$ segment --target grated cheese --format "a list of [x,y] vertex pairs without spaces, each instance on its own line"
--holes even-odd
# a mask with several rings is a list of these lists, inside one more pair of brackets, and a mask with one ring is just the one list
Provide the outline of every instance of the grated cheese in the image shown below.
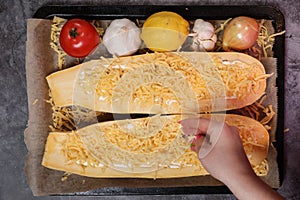
[[66,53],[64,52],[60,46],[59,41],[59,36],[62,28],[64,24],[67,20],[62,18],[57,17],[55,16],[53,20],[53,23],[51,27],[51,38],[50,45],[53,50],[57,53],[58,59],[58,70],[62,70],[64,65]]
[[267,115],[259,122],[264,125],[265,125],[269,123],[272,119],[276,113],[274,111],[272,105],[270,105],[263,110],[263,112]]
[[52,124],[48,127],[53,131],[69,131],[77,129],[81,122],[91,122],[95,121],[96,116],[99,116],[104,114],[99,112],[95,114],[95,111],[84,108],[79,106],[65,107],[56,106],[54,103],[51,92],[49,89],[49,100],[45,101],[50,104],[52,109]]
[[[96,89],[96,93],[99,100],[99,105],[102,102],[106,104],[121,104],[126,102],[130,106],[142,104],[149,107],[154,104],[158,104],[164,110],[171,110],[171,107],[177,107],[187,101],[193,101],[195,105],[199,100],[226,99],[242,99],[250,93],[255,94],[259,89],[259,82],[271,76],[273,74],[266,74],[256,67],[238,60],[225,62],[220,57],[212,55],[212,60],[210,64],[204,63],[198,67],[192,62],[179,54],[173,53],[157,53],[134,57],[130,59],[115,59],[103,72],[98,79],[98,83]],[[180,109],[191,109],[185,105]],[[170,99],[173,103],[167,104],[166,102],[170,103]]]
[[269,165],[267,160],[265,159],[258,165],[253,167],[253,169],[257,176],[266,176],[268,174],[269,170]]
[[32,104],[33,105],[35,105],[38,101],[40,99],[35,99]]
[[[181,134],[176,127],[174,128],[174,123],[178,124],[176,121],[181,117],[177,116],[176,118],[172,118],[159,133],[154,136],[143,139],[149,141],[147,144],[149,148],[144,153],[144,150],[140,150],[146,143],[140,142],[134,138],[134,134],[126,133],[119,130],[116,122],[111,126],[105,126],[105,125],[96,132],[92,130],[93,133],[99,133],[99,130],[103,131],[105,143],[98,144],[99,139],[87,144],[96,145],[103,145],[100,150],[98,147],[97,151],[101,151],[101,156],[99,157],[90,153],[90,148],[86,146],[86,139],[84,133],[77,131],[68,132],[68,139],[64,144],[65,164],[79,165],[83,168],[88,167],[86,166],[93,167],[105,168],[106,165],[124,171],[129,171],[133,173],[153,171],[163,167],[180,168],[193,165],[200,166],[199,160],[194,152],[190,151],[188,145],[186,145],[184,139],[177,137],[173,137],[176,135]],[[171,138],[160,133],[163,131],[165,133],[170,133],[167,131],[171,131]],[[118,148],[119,153],[110,150],[116,145]],[[110,148],[104,155],[101,149]],[[107,158],[112,160],[110,163],[106,163]],[[166,145],[173,145],[171,147],[166,148]],[[140,122],[143,123],[144,119],[139,119]],[[119,144],[123,140],[126,144]],[[135,171],[131,171],[134,166]],[[95,138],[92,133],[90,136]],[[129,140],[125,137],[130,137]],[[133,154],[135,156],[129,156]]]
[[259,25],[259,33],[257,41],[258,46],[262,48],[263,54],[264,57],[268,57],[267,49],[268,51],[268,49],[272,50],[275,40],[275,37],[281,35],[282,35],[286,32],[285,30],[278,33],[275,33],[270,35],[269,31],[264,25],[265,20],[261,20],[260,24]]
[[[143,173],[157,170],[160,168],[159,164],[164,165],[168,165],[173,161],[177,159],[189,148],[182,136],[182,133],[177,122],[180,118],[176,117],[170,117],[164,125],[162,129],[158,131],[155,135],[145,138],[138,138],[131,134],[136,129],[131,129],[128,133],[121,131],[118,127],[118,121],[104,123],[92,125],[77,132],[82,140],[85,147],[94,158],[105,165],[121,171],[135,173]],[[142,121],[145,119],[134,119],[132,121]]]

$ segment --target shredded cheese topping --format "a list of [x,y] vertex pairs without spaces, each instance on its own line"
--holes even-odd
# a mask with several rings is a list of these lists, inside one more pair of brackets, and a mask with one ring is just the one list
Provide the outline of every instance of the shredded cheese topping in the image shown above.
[[85,149],[83,143],[78,135],[74,130],[67,135],[67,140],[64,144],[64,154],[66,159],[65,161],[66,165],[75,165],[73,164],[79,165],[84,168],[88,166],[93,167],[105,168],[104,167],[104,165],[100,163],[96,160],[90,156],[86,148]]
[[[179,158],[189,147],[182,135],[181,129],[178,128],[179,126],[175,117],[166,119],[170,122],[165,123],[163,130],[159,130],[157,134],[148,138],[143,139],[141,138],[136,138],[130,134],[121,131],[114,127],[118,124],[115,120],[110,126],[105,126],[105,123],[90,126],[77,131],[86,148],[94,158],[100,162],[102,162],[106,165],[115,169],[122,171],[134,173],[140,173],[154,171],[158,170],[161,166],[168,165],[173,161]],[[144,119],[137,119],[140,120]]]
[[[83,170],[87,167],[99,168],[99,170],[102,170],[104,174],[107,166],[106,164],[105,166],[104,161],[100,162],[92,156],[90,154],[84,146],[84,145],[78,134],[74,131],[67,134],[67,140],[64,144],[64,152],[66,160],[65,159],[65,164],[68,165],[77,165],[82,166]],[[154,167],[163,168],[178,168],[178,169],[190,166],[196,166],[202,169],[204,169],[203,168],[198,158],[196,153],[191,151],[187,149],[187,150],[183,152],[181,156],[168,164],[164,164],[160,163],[156,166]],[[145,168],[149,168],[149,166],[144,165],[140,164]]]
[[271,34],[270,34],[268,30],[264,25],[265,20],[261,20],[260,24],[259,25],[259,33],[257,41],[258,46],[262,48],[263,54],[264,57],[268,57],[268,50],[272,50],[275,41],[275,37],[281,35],[282,35],[286,32],[285,30],[277,33]]
[[[203,61],[194,63],[183,56],[175,53],[156,53],[142,56],[134,57],[130,59],[116,59],[110,63],[98,78],[98,84],[96,88],[97,99],[98,103],[112,104],[117,106],[125,104],[134,105],[143,103],[144,107],[150,107],[153,103],[158,105],[165,110],[171,110],[171,107],[180,105],[182,109],[196,111],[198,101],[204,100],[221,99],[243,99],[247,95],[256,93],[259,89],[260,83],[272,75],[266,74],[258,68],[238,60],[233,61],[223,60],[217,56],[212,56],[209,64]],[[213,105],[201,105],[204,107]]]
[[64,24],[67,20],[62,18],[57,17],[55,16],[53,20],[53,23],[51,27],[51,38],[50,45],[53,50],[57,53],[58,59],[57,57],[58,63],[58,70],[62,70],[65,60],[65,56],[67,55],[62,49],[60,46],[59,41],[59,36],[62,28]]
[[254,166],[253,169],[257,176],[266,176],[268,174],[269,170],[269,165],[267,160],[265,159],[264,158],[263,162],[258,165]]
[[270,130],[272,128],[267,124],[269,124],[276,114],[276,113],[274,110],[272,105],[270,105],[264,106],[263,104],[264,100],[268,97],[267,96],[265,93],[259,100],[255,102],[251,105],[245,107],[238,110],[238,114],[240,114],[246,116],[247,116],[260,122],[266,129],[266,130]]
[[100,112],[96,113],[92,110],[84,108],[79,106],[63,107],[56,106],[53,101],[51,91],[49,91],[49,100],[45,101],[50,104],[52,109],[52,124],[48,127],[50,127],[51,131],[69,131],[77,129],[79,125],[83,122],[85,123],[89,123],[94,122],[96,117],[104,114]]
[[[171,120],[166,120],[162,117],[158,120],[148,125],[152,125],[153,129],[149,131],[148,126],[144,121],[148,121],[148,119],[144,120],[138,120],[142,125],[142,127],[134,128],[137,127],[136,124],[130,123],[127,124],[130,128],[126,130],[126,132],[122,131],[118,123],[114,123],[112,126],[101,128],[101,130],[110,143],[115,145],[124,150],[132,152],[141,154],[154,152],[166,147],[168,145],[177,137],[178,134],[179,124],[175,122],[180,120],[180,116],[178,116]],[[146,134],[143,138],[134,136],[139,134],[140,136],[141,132]],[[164,125],[159,129],[155,128],[162,125],[160,124]],[[151,136],[148,136],[150,132]]]
[[[131,97],[130,101],[133,102],[133,106],[141,107],[145,106],[150,107],[152,106],[153,108],[152,110],[156,109],[154,105],[160,106],[161,104],[163,108],[157,107],[157,109],[166,109],[170,108],[170,110],[165,111],[167,112],[171,112],[171,108],[173,110],[180,110],[180,107],[179,100],[172,90],[169,89],[169,88],[156,83],[152,83],[154,84],[146,84],[136,88],[132,94]],[[134,107],[129,107],[130,111]],[[165,95],[162,98],[161,94]],[[156,111],[159,112],[159,110]]]

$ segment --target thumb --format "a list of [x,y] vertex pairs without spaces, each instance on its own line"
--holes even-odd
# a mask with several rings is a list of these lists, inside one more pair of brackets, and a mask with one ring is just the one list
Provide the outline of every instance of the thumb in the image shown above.
[[189,118],[182,120],[179,122],[182,126],[182,130],[186,135],[190,135],[205,134],[205,139],[201,140],[197,143],[196,144],[195,149],[199,148],[199,158],[204,158],[213,148],[217,142],[220,136],[223,129],[224,123],[224,117],[216,116],[212,115],[211,114],[210,119],[202,118]]
[[189,135],[206,134],[208,130],[210,122],[210,120],[209,119],[201,118],[189,118],[179,121],[179,122],[182,126],[182,130],[185,134]]
[[191,150],[197,153],[198,154],[203,143],[205,139],[205,136],[203,135],[198,134],[192,142],[191,145]]

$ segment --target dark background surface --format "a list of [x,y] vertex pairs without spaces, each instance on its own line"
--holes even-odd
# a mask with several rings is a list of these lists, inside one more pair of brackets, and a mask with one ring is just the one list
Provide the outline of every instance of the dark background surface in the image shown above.
[[[31,18],[37,9],[46,4],[64,4],[99,5],[124,4],[128,5],[133,4],[196,5],[271,5],[281,10],[285,17],[286,26],[285,71],[285,127],[289,128],[289,132],[285,133],[284,145],[285,149],[284,156],[284,179],[282,185],[278,191],[288,199],[300,199],[300,168],[300,144],[298,127],[300,127],[300,84],[300,60],[299,56],[300,52],[300,1],[297,0],[285,1],[266,0],[262,1],[227,1],[223,0],[207,1],[183,1],[179,0],[169,1],[135,1],[131,0],[125,1],[98,1],[94,0],[86,1],[83,0],[79,1],[63,0],[59,1],[35,0],[18,0],[8,1],[0,0],[0,64],[0,110],[1,114],[0,141],[0,200],[23,199],[98,199],[99,197],[90,196],[88,197],[77,196],[33,197],[30,189],[27,184],[24,174],[24,160],[26,153],[26,147],[24,143],[23,131],[26,127],[28,114],[27,105],[26,83],[25,72],[26,19]],[[102,199],[234,199],[233,195],[166,195],[162,196],[156,195],[148,196],[144,195],[122,196],[119,195],[120,189],[116,188],[109,188],[105,191],[115,196],[103,196]],[[95,195],[95,193],[85,193],[91,195]]]

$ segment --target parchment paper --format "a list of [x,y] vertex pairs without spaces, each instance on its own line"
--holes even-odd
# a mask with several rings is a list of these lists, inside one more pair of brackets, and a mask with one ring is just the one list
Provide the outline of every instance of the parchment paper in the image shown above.
[[[264,181],[268,183],[271,187],[275,188],[279,188],[279,175],[277,159],[277,152],[275,148],[272,144],[272,142],[275,142],[275,138],[277,123],[277,114],[276,114],[270,123],[271,128],[270,135],[271,146],[269,148],[269,152],[267,158],[269,165],[269,172],[267,176],[261,177]],[[277,113],[278,107],[278,99],[276,83],[277,73],[277,59],[273,58],[262,58],[261,61],[263,64],[268,74],[275,73],[271,77],[267,79],[267,85],[266,92],[267,96],[264,102],[263,103],[265,106],[272,105],[275,112]]]
[[[31,188],[34,195],[39,196],[46,195],[78,192],[91,190],[104,187],[125,187],[129,188],[166,187],[210,186],[224,185],[210,176],[206,176],[183,178],[161,179],[154,180],[150,179],[106,178],[108,179],[91,178],[75,175],[71,175],[64,181],[61,180],[64,172],[48,169],[41,165],[45,145],[51,122],[51,107],[46,101],[48,98],[48,87],[45,77],[53,72],[57,69],[57,59],[56,54],[49,45],[50,39],[51,23],[53,22],[49,20],[29,19],[27,23],[26,65],[27,88],[29,113],[28,120],[28,127],[25,131],[25,141],[28,151],[25,164],[25,171],[28,183]],[[268,159],[270,167],[269,175],[263,178],[269,185],[275,188],[279,188],[278,175],[278,170],[276,160],[276,149],[270,148]],[[275,83],[275,79],[269,79],[270,90],[272,94],[268,97],[268,101],[277,107],[276,88],[274,88]],[[266,66],[268,72],[276,72],[276,66],[273,59],[267,59]],[[273,119],[273,126],[276,127],[276,119]],[[271,133],[273,136],[275,133]]]

